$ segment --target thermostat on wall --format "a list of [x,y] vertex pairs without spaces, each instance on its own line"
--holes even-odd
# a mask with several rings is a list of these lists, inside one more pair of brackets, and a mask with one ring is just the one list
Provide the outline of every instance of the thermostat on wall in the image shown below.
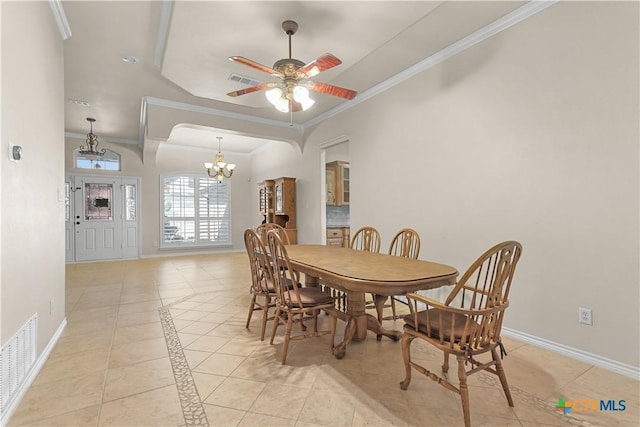
[[22,147],[18,145],[14,145],[10,144],[9,147],[9,156],[10,160],[17,161],[21,160],[23,155],[23,151]]

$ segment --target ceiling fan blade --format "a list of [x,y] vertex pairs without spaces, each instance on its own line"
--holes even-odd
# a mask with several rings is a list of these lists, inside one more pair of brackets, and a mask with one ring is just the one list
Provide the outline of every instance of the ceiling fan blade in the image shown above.
[[272,82],[263,83],[258,85],[243,89],[227,93],[228,96],[235,97],[258,91],[267,89],[278,86],[280,83]]
[[354,98],[357,94],[357,91],[352,90],[340,87],[319,82],[307,82],[303,85],[313,91],[339,97],[350,100]]
[[327,53],[302,67],[297,72],[302,73],[308,78],[312,77],[322,72],[341,64],[341,60],[329,53]]
[[265,73],[270,74],[274,76],[281,76],[281,73],[271,68],[241,56],[233,56],[228,58],[230,61],[237,62],[258,70]]

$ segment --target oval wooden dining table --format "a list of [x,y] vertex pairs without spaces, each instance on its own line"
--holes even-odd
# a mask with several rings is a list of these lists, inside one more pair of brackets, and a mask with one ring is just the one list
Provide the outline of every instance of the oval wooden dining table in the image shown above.
[[376,304],[383,304],[387,297],[454,284],[459,273],[454,267],[424,260],[417,260],[344,248],[320,245],[289,245],[286,247],[293,268],[305,274],[305,286],[317,286],[321,284],[343,291],[347,296],[346,312],[338,312],[339,317],[346,322],[344,340],[334,347],[334,355],[340,359],[346,354],[346,347],[351,340],[360,341],[366,338],[367,330],[373,331],[378,337],[386,336],[396,341],[402,336],[399,331],[385,330],[375,317],[365,312],[365,292],[377,295]]

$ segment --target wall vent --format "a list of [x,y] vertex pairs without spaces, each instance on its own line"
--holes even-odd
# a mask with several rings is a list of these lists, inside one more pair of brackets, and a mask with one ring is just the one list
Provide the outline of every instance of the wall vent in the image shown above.
[[0,348],[0,414],[4,413],[28,376],[36,360],[37,334],[37,312]]
[[264,83],[246,76],[241,75],[234,73],[233,73],[228,77],[228,81],[229,80],[243,84],[249,86],[255,86]]

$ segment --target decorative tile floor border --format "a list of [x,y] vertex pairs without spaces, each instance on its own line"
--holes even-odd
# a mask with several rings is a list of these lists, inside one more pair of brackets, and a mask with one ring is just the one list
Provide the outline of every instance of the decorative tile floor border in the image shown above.
[[[571,414],[564,415],[554,407],[547,401],[516,387],[510,385],[509,389],[511,392],[512,396],[517,396],[528,403],[532,406],[537,408],[542,409],[555,416],[559,419],[571,425],[578,426],[589,427],[594,425]],[[482,372],[477,374],[480,381],[488,385],[502,388],[496,376]]]
[[[159,314],[167,346],[185,422],[184,427],[190,427],[194,426],[209,427],[209,422],[185,355],[170,312],[171,307],[203,294],[208,294],[214,292],[203,292],[191,294],[158,309]],[[513,395],[519,397],[533,406],[544,410],[570,425],[588,427],[593,425],[570,414],[564,416],[546,401],[514,386],[510,386],[510,390]],[[499,386],[498,380],[495,376],[480,372],[478,376],[480,381],[488,385]]]
[[188,300],[199,294],[192,294],[172,303],[158,309],[159,314],[167,346],[175,380],[179,398],[183,413],[186,427],[197,426],[208,427],[209,423],[199,394],[175,327],[170,311],[170,307]]

